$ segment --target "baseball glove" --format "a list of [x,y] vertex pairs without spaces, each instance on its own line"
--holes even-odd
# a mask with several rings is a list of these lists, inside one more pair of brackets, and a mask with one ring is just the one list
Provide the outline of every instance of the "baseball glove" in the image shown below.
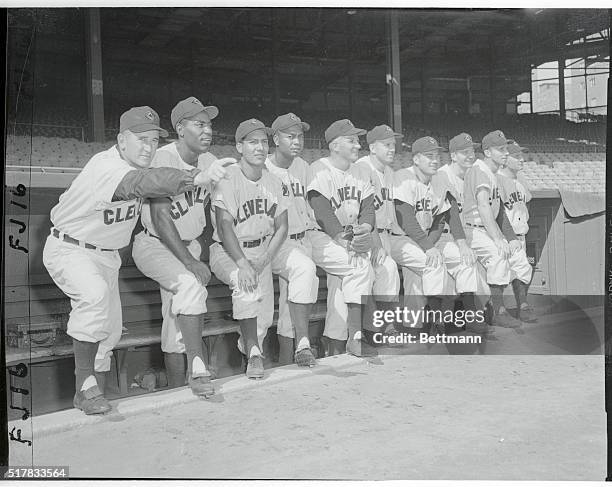
[[365,233],[367,234],[354,235],[350,243],[350,249],[357,253],[365,253],[371,250],[372,246],[372,238],[371,233]]

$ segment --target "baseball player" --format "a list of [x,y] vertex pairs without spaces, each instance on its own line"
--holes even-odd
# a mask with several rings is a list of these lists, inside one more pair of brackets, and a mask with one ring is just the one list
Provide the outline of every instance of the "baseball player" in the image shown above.
[[[210,278],[208,267],[200,260],[201,246],[197,239],[201,235],[206,223],[206,211],[210,211],[210,186],[204,186],[172,197],[147,200],[142,208],[142,222],[144,230],[135,237],[132,253],[136,264],[143,274],[159,282],[162,301],[162,324],[161,347],[164,354],[169,386],[176,387],[185,384],[185,352],[187,356],[187,381],[194,394],[206,397],[214,393],[211,376],[204,363],[202,341],[202,318],[206,311],[207,285]],[[211,120],[219,114],[215,106],[204,106],[196,97],[190,97],[179,102],[171,112],[171,120],[179,140],[158,149],[152,162],[152,167],[173,167],[177,169],[191,170],[197,165],[201,168],[209,167],[215,160],[216,165],[237,162],[230,158],[217,161],[208,151],[212,136]]]
[[264,338],[273,321],[274,301],[271,266],[272,259],[286,240],[288,231],[287,212],[288,200],[283,194],[281,181],[264,168],[268,152],[268,137],[270,130],[259,120],[251,119],[241,123],[235,133],[236,147],[241,156],[239,163],[227,168],[228,178],[219,182],[213,192],[212,202],[215,212],[213,239],[217,242],[210,246],[210,266],[215,275],[232,288],[233,317],[240,322],[241,336],[238,347],[247,359],[246,376],[252,379],[263,379],[264,369],[262,354]]
[[[332,123],[325,131],[325,138],[329,146],[330,156],[315,161],[311,166],[311,174],[308,186],[308,198],[320,230],[310,231],[313,260],[327,272],[342,276],[342,295],[347,307],[347,322],[339,325],[337,321],[326,322],[324,333],[330,340],[330,354],[341,353],[344,343],[347,352],[361,357],[361,338],[362,297],[371,293],[374,275],[370,260],[370,253],[372,245],[372,231],[375,227],[374,193],[370,180],[370,171],[365,167],[355,165],[360,147],[358,136],[367,133],[362,129],[356,128],[350,120],[344,119]],[[334,302],[328,297],[328,310],[334,308]]]
[[169,135],[159,125],[159,117],[152,108],[145,106],[133,108],[122,114],[116,145],[93,156],[67,190],[60,196],[58,204],[51,210],[50,218],[53,225],[43,251],[43,262],[53,280],[63,292],[71,298],[72,309],[66,331],[73,339],[76,391],[73,404],[87,414],[98,414],[107,412],[112,408],[103,395],[105,374],[109,370],[112,351],[120,339],[122,330],[122,313],[118,283],[118,272],[121,262],[118,250],[128,245],[141,210],[142,199],[177,195],[209,183],[212,177],[221,177],[226,173],[222,167],[213,166],[207,171],[184,171],[172,168],[148,168],[156,152],[160,136]]
[[[510,256],[521,249],[521,243],[516,236],[501,203],[497,175],[498,169],[505,163],[508,153],[507,146],[508,142],[503,132],[496,130],[486,135],[481,142],[485,160],[478,159],[465,174],[463,218],[466,226],[466,235],[471,247],[485,267],[487,275],[487,282],[490,288],[494,316],[492,321],[492,325],[513,328],[520,328],[520,321],[511,316],[503,306],[503,291],[510,281]],[[531,268],[525,260],[526,267],[516,269],[518,275],[528,283],[531,278]]]
[[[476,159],[475,148],[480,146],[480,144],[474,143],[472,137],[466,133],[461,133],[454,137],[449,142],[450,164],[441,166],[434,177],[437,182],[439,187],[446,188],[447,194],[447,198],[451,204],[456,202],[461,222],[463,228],[464,184],[464,180],[466,171],[471,168]],[[480,303],[484,306],[490,294],[489,286],[486,283],[486,278],[483,266],[477,265],[477,297],[484,301]],[[440,240],[442,241],[449,236],[446,228]],[[464,305],[469,306],[466,302],[472,300],[467,296],[463,296]]]
[[311,127],[291,112],[277,117],[271,125],[276,151],[266,159],[266,168],[282,182],[283,194],[289,198],[288,217],[288,237],[272,260],[272,272],[279,275],[279,311],[277,330],[280,347],[279,363],[284,364],[295,362],[300,366],[313,366],[317,363],[310,347],[308,333],[309,319],[313,303],[317,301],[319,280],[316,274],[316,267],[311,258],[311,243],[306,237],[306,232],[315,228],[312,211],[308,205],[306,193],[309,165],[299,155],[303,149],[304,133]]
[[527,301],[527,294],[531,278],[531,267],[528,262],[526,254],[525,237],[529,229],[528,221],[529,215],[527,204],[531,199],[531,195],[525,184],[519,180],[518,172],[523,169],[524,161],[524,148],[520,147],[515,141],[508,145],[508,154],[505,165],[498,170],[497,176],[500,189],[500,196],[509,220],[516,235],[521,244],[521,249],[510,256],[509,261],[511,272],[512,285],[521,321],[528,322],[538,321],[534,311]]
[[[405,294],[412,296],[422,294],[429,297],[430,306],[435,309],[441,305],[440,296],[444,294],[447,271],[455,280],[457,293],[475,293],[477,285],[477,273],[475,257],[465,240],[465,235],[461,225],[457,201],[448,202],[446,187],[439,184],[438,180],[434,178],[438,170],[440,145],[431,137],[424,137],[415,141],[412,146],[413,166],[398,171],[395,176],[394,194],[396,217],[403,234],[391,237],[391,245],[392,255],[399,264],[421,275],[421,281],[413,281],[410,272],[404,272],[404,284]],[[447,224],[453,239],[440,240]],[[477,328],[473,331],[482,332],[481,327],[474,323]]]
[[[373,205],[375,212],[376,227],[372,234],[372,242],[371,261],[374,272],[374,280],[372,293],[378,301],[377,309],[390,309],[396,307],[400,286],[399,274],[396,263],[390,256],[389,234],[398,232],[394,211],[393,192],[394,171],[389,165],[393,163],[396,147],[396,138],[403,135],[394,132],[388,125],[380,125],[375,127],[366,134],[366,140],[369,146],[370,154],[358,159],[355,164],[366,169],[370,175],[370,181],[374,191]],[[334,306],[328,306],[326,321],[327,329],[338,328],[346,325],[348,309],[341,295],[341,278],[329,274],[327,279],[328,297],[333,300]],[[392,333],[396,330],[391,322],[385,333]]]

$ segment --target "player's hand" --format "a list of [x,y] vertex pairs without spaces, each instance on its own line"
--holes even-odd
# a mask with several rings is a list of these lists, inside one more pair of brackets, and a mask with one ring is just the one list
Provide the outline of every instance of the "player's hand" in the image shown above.
[[253,268],[251,264],[248,260],[244,259],[238,265],[238,285],[241,290],[245,292],[253,292],[256,290],[258,283],[258,274]]
[[443,261],[442,256],[440,252],[436,247],[433,247],[425,252],[426,258],[426,266],[431,267],[437,267],[441,265]]
[[518,239],[514,239],[509,242],[509,251],[510,255],[512,255],[521,250],[522,250],[522,245],[520,241]]
[[353,235],[355,236],[359,235],[370,234],[372,230],[372,227],[367,223],[363,223],[361,224],[353,225]]
[[349,245],[349,249],[357,253],[366,253],[372,249],[372,237],[371,233],[363,233],[359,234],[355,234]]
[[381,246],[374,244],[372,248],[371,261],[372,265],[378,265],[382,264],[385,259],[388,255],[385,249]]
[[474,265],[476,261],[476,256],[474,252],[467,244],[464,239],[457,242],[459,250],[461,262],[466,266],[470,267]]
[[235,158],[223,158],[213,161],[207,169],[199,173],[194,179],[194,184],[199,186],[206,185],[210,183],[214,184],[218,183],[222,179],[228,177],[226,167],[237,162]]
[[349,250],[349,246],[350,242],[347,238],[346,239],[347,235],[344,231],[339,233],[332,239],[343,248],[347,250]]
[[211,278],[211,273],[207,265],[200,261],[195,260],[185,265],[186,269],[190,271],[195,276],[199,283],[205,286],[208,284]]
[[251,261],[250,260],[251,265],[257,274],[261,273],[264,268],[270,263],[271,259],[271,258],[268,252],[265,252],[257,258]]
[[509,257],[510,253],[510,249],[507,240],[503,239],[495,239],[494,242],[498,250],[499,255],[506,259]]

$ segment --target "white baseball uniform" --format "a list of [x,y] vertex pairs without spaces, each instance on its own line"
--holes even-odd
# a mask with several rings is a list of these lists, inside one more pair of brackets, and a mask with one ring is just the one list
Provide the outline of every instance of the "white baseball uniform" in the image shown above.
[[[398,264],[415,272],[422,277],[421,282],[417,282],[413,279],[412,274],[403,270],[405,295],[422,294],[426,296],[435,296],[444,294],[444,285],[447,269],[445,263],[437,267],[427,266],[425,251],[398,226],[398,234],[390,235],[391,256]],[[394,199],[410,204],[414,209],[416,219],[423,231],[427,233],[431,228],[435,216],[448,210],[450,206],[444,194],[438,194],[430,182],[426,184],[419,180],[413,166],[399,170],[395,174],[393,192]]]
[[[264,168],[260,180],[251,181],[244,175],[238,163],[227,168],[228,178],[220,181],[213,190],[212,201],[213,208],[219,207],[227,211],[234,219],[234,231],[247,260],[254,260],[265,252],[275,231],[274,219],[288,209],[288,198],[283,194],[281,181]],[[257,290],[252,293],[244,293],[239,289],[237,280],[238,268],[231,256],[227,253],[220,242],[217,224],[213,219],[214,232],[213,237],[216,243],[210,246],[210,265],[212,272],[232,289],[233,318],[237,320],[257,318],[257,331],[260,350],[263,350],[263,341],[273,321],[274,307],[274,293],[271,267],[270,263],[259,273]],[[245,353],[243,342],[239,340],[238,345],[240,350]]]
[[508,260],[500,255],[496,246],[484,227],[478,208],[476,192],[481,188],[488,190],[490,207],[494,218],[498,216],[500,208],[500,195],[497,177],[483,160],[478,159],[466,173],[465,178],[463,211],[466,235],[466,239],[486,269],[487,275],[487,283],[494,285],[507,285],[510,280],[510,268]]
[[[310,181],[307,191],[316,191],[329,200],[335,215],[343,226],[358,224],[361,203],[373,193],[369,171],[363,167],[352,163],[346,171],[336,168],[328,158],[321,158],[310,165]],[[374,277],[374,272],[370,263],[369,254],[356,254],[349,252],[320,229],[307,232],[312,245],[312,254],[314,262],[328,273],[342,277],[342,294],[344,303],[362,304],[362,296],[371,294]],[[337,311],[334,295],[328,293],[326,326],[323,334],[331,339],[344,340],[348,339],[348,332],[346,318],[334,316]]]
[[[162,306],[161,350],[170,353],[185,353],[185,348],[181,333],[176,323],[177,314],[198,315],[206,313],[207,290],[167,247],[160,239],[160,234],[152,222],[149,201],[144,202],[142,212],[142,223],[145,230],[135,237],[132,253],[136,265],[143,274],[159,283]],[[202,232],[206,225],[205,207],[210,199],[210,187],[198,187],[194,190],[169,198],[171,202],[170,215],[180,236],[195,259],[199,260],[201,253],[200,243],[196,239]],[[150,167],[172,167],[178,169],[192,170],[193,166],[184,161],[179,154],[176,143],[172,143],[158,149]],[[204,171],[216,158],[213,154],[205,153],[198,158],[198,167]]]
[[[95,370],[101,372],[110,370],[110,361],[113,349],[120,340],[122,331],[122,313],[118,283],[118,273],[121,263],[118,249],[127,246],[141,211],[141,199],[113,202],[112,198],[119,184],[127,173],[135,169],[121,158],[117,148],[113,147],[93,156],[67,190],[60,196],[58,204],[51,210],[52,234],[47,238],[43,252],[43,262],[54,282],[71,299],[72,309],[68,322],[67,333],[77,340],[88,342],[99,342],[95,363]],[[77,239],[81,244],[68,243],[64,238]]]
[[[379,235],[382,246],[388,254],[380,264],[373,265],[374,279],[372,293],[378,301],[393,302],[397,301],[400,288],[400,280],[397,265],[390,255],[390,248],[389,235],[400,231],[396,222],[393,195],[394,171],[386,165],[383,172],[378,170],[372,163],[370,158],[375,156],[368,155],[361,158],[355,162],[356,165],[364,168],[369,172],[370,180],[374,193],[374,204],[376,220],[376,230]],[[347,321],[348,309],[342,296],[341,278],[333,275],[327,275],[328,302],[332,302],[334,306],[328,306],[328,312],[326,327],[333,328],[338,328]],[[337,320],[337,325],[332,323]]]
[[276,166],[267,158],[266,163],[266,168],[281,181],[283,193],[288,199],[288,220],[289,226],[287,239],[273,258],[271,264],[273,274],[280,274],[279,285],[279,308],[277,326],[277,333],[290,338],[294,336],[288,301],[300,304],[309,304],[317,302],[319,280],[316,274],[316,266],[311,258],[312,250],[309,240],[305,238],[307,231],[315,228],[312,211],[307,202],[308,173],[309,169],[308,163],[297,156],[287,169]]
[[518,179],[514,179],[498,173],[497,175],[500,191],[500,197],[512,227],[518,239],[521,243],[521,249],[510,255],[509,262],[511,275],[510,280],[518,279],[526,284],[530,283],[532,275],[532,267],[527,260],[525,237],[529,229],[528,221],[529,217],[528,209],[526,203],[531,200],[531,195],[527,188]]

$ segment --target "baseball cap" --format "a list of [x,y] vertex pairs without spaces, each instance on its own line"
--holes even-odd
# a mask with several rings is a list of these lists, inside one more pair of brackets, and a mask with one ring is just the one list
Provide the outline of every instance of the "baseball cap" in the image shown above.
[[433,137],[428,136],[417,139],[412,145],[412,151],[411,149],[412,154],[422,153],[431,151],[436,150],[444,150]]
[[402,133],[395,133],[391,127],[383,124],[375,127],[371,130],[367,132],[366,140],[369,145],[379,140],[387,139],[393,137],[403,137]]
[[505,146],[509,143],[504,134],[501,130],[496,130],[489,133],[483,137],[482,142],[482,147],[483,151],[492,147],[498,147]]
[[525,148],[520,146],[519,145],[516,141],[510,140],[507,146],[508,152],[508,153],[512,155],[513,154],[522,154],[523,152],[529,150]]
[[120,132],[127,130],[129,130],[134,133],[139,133],[151,130],[158,130],[160,135],[164,137],[168,137],[168,132],[160,127],[160,120],[156,111],[148,106],[141,106],[139,107],[134,107],[123,113],[120,118]]
[[218,108],[214,106],[205,106],[195,97],[192,96],[178,102],[171,112],[171,121],[174,128],[182,120],[196,115],[204,111],[206,112],[211,120],[218,116],[219,112]]
[[474,143],[472,137],[466,133],[462,133],[452,138],[449,142],[449,152],[455,152],[466,149],[471,148],[475,148],[481,144]]
[[347,119],[344,119],[333,122],[326,130],[325,133],[325,137],[327,144],[334,140],[338,137],[343,136],[362,135],[366,134],[366,130],[355,127],[351,121]]
[[236,142],[241,142],[247,135],[256,130],[264,130],[269,136],[271,133],[271,129],[265,126],[262,122],[254,118],[241,122],[236,131],[235,138]]
[[310,126],[307,122],[302,122],[301,119],[292,113],[287,113],[276,118],[272,124],[271,128],[274,133],[287,129],[296,125],[300,125],[303,131],[305,132],[310,130]]

